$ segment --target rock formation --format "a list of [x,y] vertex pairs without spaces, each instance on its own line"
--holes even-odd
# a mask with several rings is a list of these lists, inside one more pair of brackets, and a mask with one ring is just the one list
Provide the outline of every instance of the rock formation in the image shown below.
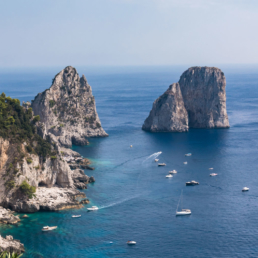
[[179,83],[175,83],[170,85],[167,91],[157,99],[153,102],[153,107],[148,117],[145,121],[142,129],[153,132],[183,132],[188,130],[188,117],[187,112],[185,108],[180,88]]
[[10,236],[6,236],[6,238],[0,236],[0,252],[5,252],[11,253],[16,252],[14,253],[20,254],[24,252],[25,251],[23,243],[22,245],[19,240],[14,240],[12,236],[8,235]]
[[84,75],[80,78],[75,68],[68,66],[55,76],[51,87],[43,92],[38,94],[32,102],[32,108],[35,115],[39,115],[42,123],[41,128],[41,133],[44,138],[45,134],[51,133],[55,135],[62,146],[69,147],[73,145],[86,145],[88,142],[86,137],[101,137],[108,136],[101,126],[101,124],[96,109],[95,102],[90,85],[88,84]]
[[220,69],[213,67],[192,67],[183,73],[180,78],[179,83],[172,84],[166,92],[154,102],[153,107],[148,118],[145,121],[142,128],[144,130],[155,132],[162,132],[166,131],[175,132],[183,132],[188,130],[188,126],[194,128],[229,128],[229,123],[226,108],[226,94],[225,90],[226,84],[226,80],[224,74]]

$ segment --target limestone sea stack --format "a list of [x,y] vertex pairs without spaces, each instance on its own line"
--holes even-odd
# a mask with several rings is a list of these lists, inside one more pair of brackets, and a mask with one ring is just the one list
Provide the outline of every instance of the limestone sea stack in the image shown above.
[[73,145],[86,145],[88,142],[86,137],[101,137],[108,136],[101,126],[101,124],[96,109],[94,96],[92,94],[92,90],[84,75],[80,78],[75,68],[68,66],[56,75],[50,88],[41,93],[38,94],[32,102],[32,108],[34,112],[34,115],[39,115],[42,126],[42,137],[46,134],[51,133],[55,135],[62,146],[70,147]]
[[170,85],[166,92],[153,102],[153,107],[147,119],[146,119],[142,128],[144,130],[154,132],[181,132],[188,131],[188,117],[187,112],[184,106],[184,102],[183,100],[179,83],[175,83]]
[[192,67],[183,73],[180,78],[179,83],[172,84],[166,92],[154,102],[153,107],[148,117],[143,124],[142,129],[153,132],[183,132],[188,130],[188,126],[194,128],[228,128],[229,124],[226,107],[226,80],[224,74],[220,69],[213,67]]
[[228,128],[229,124],[226,107],[226,79],[224,73],[220,69],[213,67],[191,67],[181,75],[179,82],[183,97],[185,107],[188,113],[189,121],[189,127],[196,128]]

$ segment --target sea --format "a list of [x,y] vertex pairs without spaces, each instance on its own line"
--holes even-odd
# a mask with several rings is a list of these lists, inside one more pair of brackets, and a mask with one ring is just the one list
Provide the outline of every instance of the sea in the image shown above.
[[[131,258],[158,257],[258,257],[258,70],[257,66],[240,66],[220,65],[226,77],[227,108],[230,125],[230,129],[191,129],[186,133],[152,133],[141,130],[141,126],[148,115],[156,98],[163,94],[170,84],[177,82],[188,66],[128,67],[78,67],[79,75],[84,74],[92,88],[99,116],[103,127],[110,136],[105,138],[92,138],[88,146],[72,146],[73,150],[90,159],[95,170],[85,170],[85,174],[95,177],[96,182],[88,185],[88,189],[83,190],[91,202],[83,208],[54,212],[42,212],[28,214],[29,218],[21,218],[21,222],[15,225],[0,225],[1,236],[12,235],[25,245],[26,252],[22,258],[57,257]],[[50,87],[53,78],[63,67],[50,68],[5,68],[0,71],[0,91],[23,101],[31,101],[39,93]],[[191,209],[193,215],[176,217],[176,209],[179,204],[179,209],[184,208]],[[46,225],[59,227],[55,230],[46,232],[40,231]],[[185,182],[195,180],[200,183],[196,186],[186,186]],[[171,178],[164,177],[174,168],[178,173]],[[86,207],[99,206],[99,211],[88,212]],[[158,167],[155,158],[162,162],[166,163],[166,167]],[[126,244],[129,239],[138,242],[133,247]],[[240,191],[246,186],[250,188],[249,192]],[[210,177],[211,172],[219,174],[215,177]],[[70,217],[81,214],[80,218]],[[188,158],[185,153],[193,153]]]

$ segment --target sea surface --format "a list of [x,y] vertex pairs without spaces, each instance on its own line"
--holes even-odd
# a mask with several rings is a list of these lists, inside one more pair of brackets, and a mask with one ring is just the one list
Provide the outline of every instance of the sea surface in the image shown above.
[[[249,69],[245,67],[222,67],[227,79],[227,107],[230,125],[230,129],[192,129],[187,133],[151,133],[142,131],[141,127],[151,108],[153,101],[165,91],[171,83],[179,81],[180,74],[189,67],[147,67],[99,68],[79,67],[80,76],[84,73],[92,88],[101,122],[109,137],[90,139],[90,145],[81,147],[74,146],[73,149],[85,157],[90,158],[95,171],[84,171],[87,175],[95,177],[96,182],[88,185],[88,189],[84,190],[91,203],[80,210],[69,210],[58,212],[42,212],[31,214],[16,225],[0,225],[0,232],[3,236],[11,234],[25,244],[26,252],[23,257],[49,257],[131,257],[135,258],[154,257],[258,257],[258,106],[258,69]],[[63,67],[38,69],[6,69],[0,73],[0,90],[13,97],[18,98],[22,101],[32,100],[36,94],[50,87],[52,79]],[[181,195],[180,207],[192,209],[192,216],[178,217],[174,216]],[[47,225],[51,226],[58,225],[57,231],[41,232],[42,227]],[[185,187],[185,181],[196,180],[201,184],[193,187]],[[154,160],[155,156],[168,165],[164,167],[158,167]],[[100,209],[94,212],[87,212],[86,208],[96,204]],[[179,172],[169,179],[165,177],[172,168]],[[138,243],[134,246],[129,246],[125,243],[130,239]],[[246,185],[251,190],[244,193],[240,190]],[[82,214],[81,218],[71,218],[72,214]],[[210,172],[218,173],[218,177],[209,177]],[[184,157],[189,151],[193,156]]]

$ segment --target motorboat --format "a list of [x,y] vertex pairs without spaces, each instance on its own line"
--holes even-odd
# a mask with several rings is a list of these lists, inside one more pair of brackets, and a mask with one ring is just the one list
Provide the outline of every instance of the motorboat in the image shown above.
[[187,164],[187,162],[184,162],[184,164]]
[[166,166],[166,164],[164,163],[158,163],[158,166]]
[[128,242],[127,240],[127,244],[130,245],[135,245],[137,243],[134,241],[129,240]]
[[87,208],[88,211],[94,211],[100,209],[96,206],[92,206],[91,208]]
[[181,201],[181,206],[183,206],[183,197],[182,195],[183,191],[182,191],[180,196],[176,211],[176,216],[191,215],[191,210],[189,209],[183,209],[180,211],[178,211],[179,203],[180,205],[180,199]]
[[169,171],[169,174],[176,174],[178,172],[175,170],[171,170],[173,171]]
[[209,168],[209,170],[213,170],[213,168]]
[[193,180],[190,182],[186,182],[186,186],[190,186],[199,185],[199,183]]
[[158,162],[159,160],[160,159],[155,159],[155,162]]
[[219,174],[213,173],[211,173],[210,176],[217,176]]
[[191,156],[193,154],[189,153],[187,154],[184,155],[186,156]]
[[249,191],[249,188],[248,187],[244,187],[242,190],[242,192]]
[[73,218],[77,218],[82,216],[81,215],[72,215]]
[[170,174],[165,176],[167,177],[165,178],[172,178],[174,176]]
[[57,228],[57,226],[51,226],[53,227],[45,226],[42,228],[42,231],[49,231],[53,230]]

